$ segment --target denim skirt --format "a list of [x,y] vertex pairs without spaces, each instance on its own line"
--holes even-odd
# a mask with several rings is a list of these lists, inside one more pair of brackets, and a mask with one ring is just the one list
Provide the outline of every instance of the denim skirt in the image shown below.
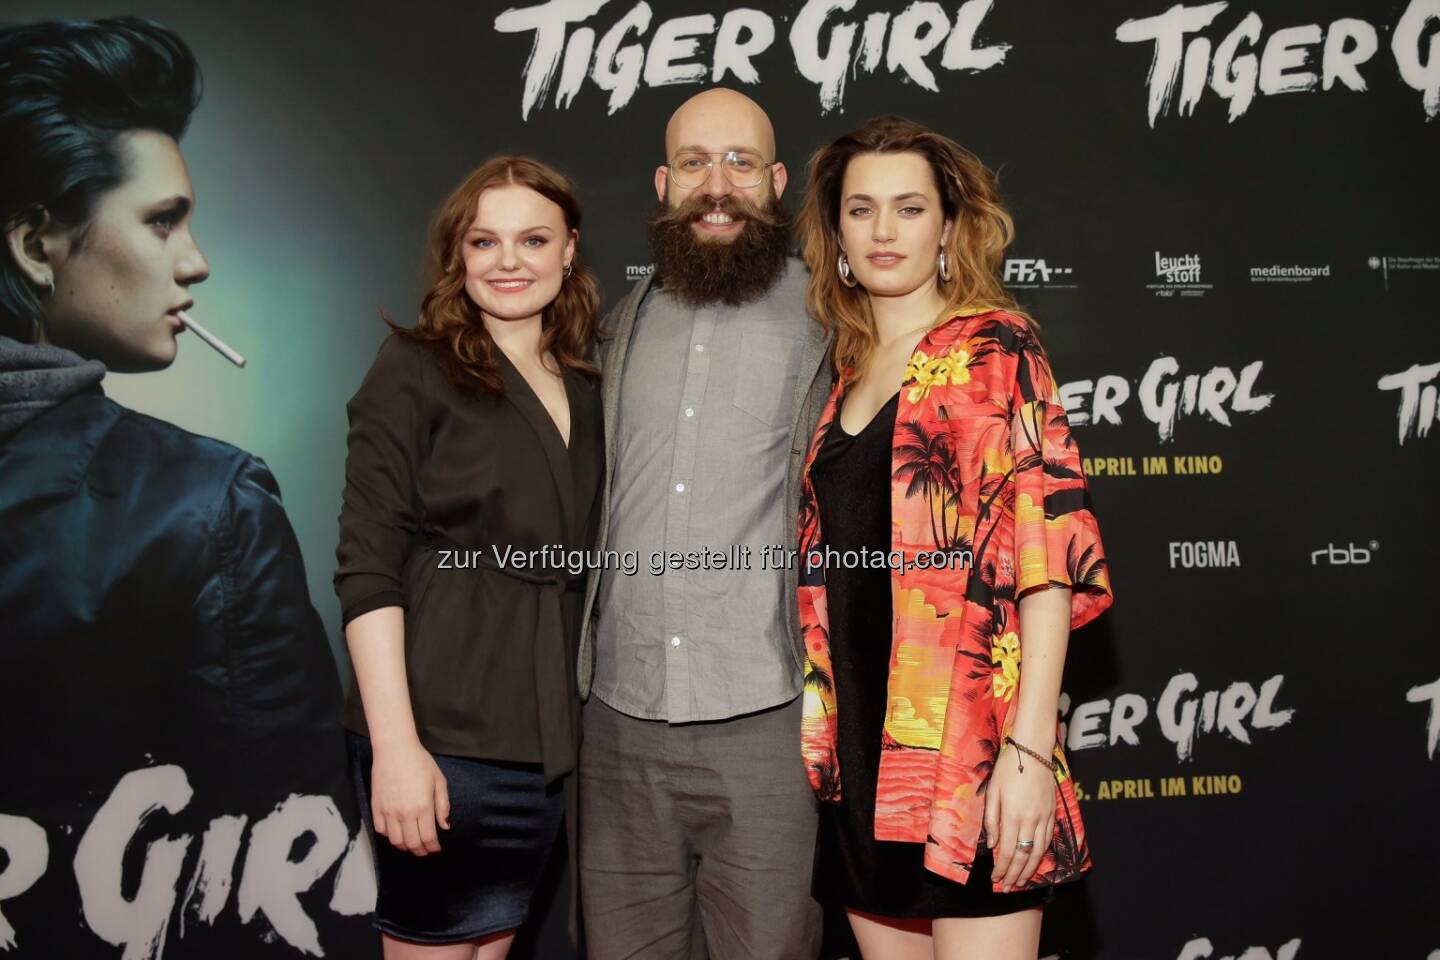
[[449,830],[437,830],[441,851],[420,857],[393,846],[387,838],[376,836],[370,808],[371,744],[367,737],[348,732],[350,770],[362,817],[374,845],[377,888],[375,927],[401,940],[433,944],[465,942],[518,926],[526,919],[531,901],[556,841],[564,813],[564,795],[559,783],[547,789],[540,764],[501,763],[438,754],[433,757],[447,780],[451,809]]

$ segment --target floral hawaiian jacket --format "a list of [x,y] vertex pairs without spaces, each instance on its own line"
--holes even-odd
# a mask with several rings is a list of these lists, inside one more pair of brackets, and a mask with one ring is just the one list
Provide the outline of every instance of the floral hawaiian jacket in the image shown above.
[[[1078,451],[1045,354],[1023,319],[1001,311],[962,313],[931,330],[916,346],[901,386],[891,457],[893,633],[875,823],[876,839],[925,843],[925,868],[960,883],[969,879],[983,825],[984,793],[1011,725],[1009,716],[1021,679],[1020,595],[1055,586],[1072,588],[1071,629],[1091,621],[1113,603],[1108,571]],[[832,681],[821,528],[809,469],[852,376],[846,370],[833,390],[811,443],[802,482],[799,528],[801,570],[800,605],[807,653],[802,750],[812,787],[822,801],[839,802],[842,777],[836,752],[838,704]],[[1055,834],[1038,870],[1023,888],[1073,880],[1092,866],[1068,766],[1056,735],[1057,802]]]

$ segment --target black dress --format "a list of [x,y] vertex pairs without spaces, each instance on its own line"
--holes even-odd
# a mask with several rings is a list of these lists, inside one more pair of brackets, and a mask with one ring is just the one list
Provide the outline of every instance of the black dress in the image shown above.
[[397,938],[431,944],[465,942],[523,923],[564,819],[573,838],[579,705],[574,682],[584,570],[568,569],[565,551],[588,549],[597,532],[604,447],[598,385],[571,369],[562,373],[572,426],[568,447],[540,399],[502,350],[493,351],[505,389],[500,398],[462,393],[451,383],[436,348],[391,336],[347,407],[350,426],[335,580],[344,622],[385,606],[405,607],[405,668],[416,732],[446,776],[453,828],[440,834],[441,853],[419,858],[374,835],[370,814],[372,746],[358,686],[352,682],[342,721],[349,731],[351,771],[359,804],[374,843],[377,888],[375,926]]
[[[812,893],[819,900],[889,917],[928,918],[1002,915],[1049,902],[1053,888],[997,894],[991,890],[992,854],[982,847],[967,884],[957,883],[924,869],[924,844],[875,840],[875,805],[892,637],[892,610],[890,570],[834,565],[825,571],[833,681],[839,710],[837,750],[843,785],[840,804],[821,804]],[[891,550],[891,447],[898,402],[897,392],[858,435],[849,436],[840,425],[839,408],[810,469],[825,547],[835,550]]]

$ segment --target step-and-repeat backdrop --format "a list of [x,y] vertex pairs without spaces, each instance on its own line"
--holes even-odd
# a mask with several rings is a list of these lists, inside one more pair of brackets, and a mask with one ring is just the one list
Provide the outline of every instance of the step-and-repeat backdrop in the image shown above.
[[[685,98],[713,82],[742,88],[769,110],[793,175],[816,147],[879,112],[903,113],[957,138],[996,168],[1019,227],[1004,278],[1040,323],[1085,460],[1112,568],[1115,609],[1073,637],[1060,711],[1097,866],[1047,917],[1042,955],[1111,958],[1437,957],[1440,672],[1435,577],[1440,311],[1440,0],[1243,0],[1211,3],[834,0],[716,3],[605,0],[192,4],[10,0],[4,21],[135,13],[165,21],[195,48],[207,88],[184,147],[199,198],[195,229],[214,270],[192,312],[251,359],[242,372],[188,337],[169,372],[106,378],[118,401],[261,455],[276,473],[304,554],[311,597],[346,670],[331,579],[344,454],[344,407],[385,333],[376,308],[413,316],[427,217],[449,188],[490,153],[528,152],[566,169],[582,186],[585,248],[612,304],[650,267],[643,228],[667,115]],[[337,756],[330,790],[300,794],[274,783],[272,801],[241,810],[222,785],[247,779],[222,752],[157,757],[154,745],[95,739],[95,751],[50,758],[67,786],[19,808],[0,779],[0,957],[374,957],[372,869]],[[517,955],[564,958],[565,887],[558,872]],[[0,703],[11,731],[46,713],[38,703]],[[84,702],[100,724],[124,703]],[[123,636],[141,659],[157,647]],[[831,955],[849,950],[836,923]]]

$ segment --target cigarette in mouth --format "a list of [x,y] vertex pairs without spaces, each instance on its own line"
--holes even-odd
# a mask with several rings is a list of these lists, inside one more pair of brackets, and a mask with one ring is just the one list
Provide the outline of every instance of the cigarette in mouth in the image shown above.
[[206,343],[237,366],[243,368],[246,364],[246,359],[191,318],[184,310],[177,312],[177,316],[185,326]]

